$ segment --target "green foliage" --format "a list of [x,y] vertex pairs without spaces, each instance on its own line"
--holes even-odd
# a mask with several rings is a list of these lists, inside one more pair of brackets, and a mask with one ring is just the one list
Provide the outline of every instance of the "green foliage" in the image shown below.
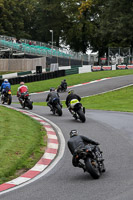
[[19,38],[29,38],[34,40],[38,40],[43,42],[50,43],[51,39],[51,34],[49,30],[53,30],[54,34],[54,45],[60,46],[60,38],[72,49],[77,52],[81,52],[85,53],[88,47],[95,51],[99,51],[101,57],[107,51],[108,47],[125,47],[129,46],[133,47],[132,29],[133,29],[132,17],[133,9],[133,4],[132,0],[113,0],[66,0],[23,0],[18,2],[18,0],[0,0],[0,34],[12,36]]
[[133,2],[132,1],[120,0],[108,0],[105,5],[102,9],[102,12],[100,16],[99,27],[99,31],[98,29],[97,34],[100,34],[101,38],[105,41],[106,40],[105,46],[111,46],[118,47],[116,46],[122,47],[126,47],[132,45],[133,41],[132,36],[133,23],[132,22]]
[[32,26],[34,13],[35,0],[23,0],[18,2],[18,0],[4,0],[6,1],[1,1],[0,8],[0,25],[1,29],[0,30],[0,34],[2,34],[16,37],[17,38],[30,37],[30,30]]
[[54,35],[53,36],[54,44],[55,46],[59,46],[59,37],[61,36],[62,32],[62,26],[65,20],[65,16],[63,12],[62,13],[61,0],[55,0],[57,1],[51,0],[40,0],[36,8],[36,14],[37,18],[34,19],[34,39],[37,39],[46,43],[51,42],[51,35],[50,30],[53,30]]

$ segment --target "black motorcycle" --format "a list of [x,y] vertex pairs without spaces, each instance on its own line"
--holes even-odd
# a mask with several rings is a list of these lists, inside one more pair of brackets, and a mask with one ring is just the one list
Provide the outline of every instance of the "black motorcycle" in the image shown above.
[[23,108],[27,107],[28,108],[31,110],[33,109],[33,101],[30,100],[30,96],[28,92],[24,92],[26,93],[21,94],[20,103],[22,107]]
[[76,150],[75,154],[76,158],[77,158],[83,161],[85,166],[86,171],[90,174],[92,178],[97,179],[100,177],[103,172],[105,172],[104,161],[103,163],[104,159],[102,157],[102,153],[99,148],[100,147],[98,147],[94,145],[89,144],[88,146],[87,144],[85,148],[83,148]]
[[80,102],[77,102],[74,106],[73,108],[69,108],[69,110],[75,119],[78,120],[78,119],[82,122],[84,123],[86,121],[85,114],[85,106],[84,108]]
[[65,84],[63,88],[61,85],[58,86],[57,91],[58,93],[62,92],[66,92],[67,90],[67,83],[66,86]]
[[11,89],[10,89],[7,87],[6,87],[4,92],[1,96],[1,102],[2,104],[7,103],[9,106],[12,102],[12,98]]
[[52,105],[51,110],[55,116],[57,113],[57,115],[62,116],[62,106],[61,106],[58,98],[54,98],[52,101],[51,107]]

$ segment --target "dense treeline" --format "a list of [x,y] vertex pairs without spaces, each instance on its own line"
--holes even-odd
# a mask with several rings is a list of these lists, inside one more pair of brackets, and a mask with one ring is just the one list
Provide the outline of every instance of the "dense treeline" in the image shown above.
[[107,52],[108,47],[133,47],[133,36],[132,32],[133,28],[133,1],[131,0],[88,0],[21,0],[0,0],[0,35],[6,35],[13,36],[17,38],[25,38],[29,39],[36,40],[48,43],[51,39],[51,34],[49,30],[53,29],[54,35],[54,45],[59,46],[60,44],[60,38],[75,51],[85,53],[88,47],[95,51],[99,51],[101,55]]

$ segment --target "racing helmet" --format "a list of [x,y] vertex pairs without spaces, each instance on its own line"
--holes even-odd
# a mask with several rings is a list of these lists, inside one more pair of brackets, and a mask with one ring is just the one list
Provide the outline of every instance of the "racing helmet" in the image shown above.
[[63,80],[66,82],[66,79]]
[[73,91],[72,89],[68,91],[68,94],[73,94],[74,93],[74,89]]
[[77,136],[78,134],[77,130],[71,130],[70,133],[70,138],[74,136]]
[[25,84],[24,83],[24,82],[20,82],[20,86]]
[[4,82],[8,82],[8,79],[4,79]]
[[53,91],[55,91],[55,88],[51,87],[53,88],[50,88],[50,92]]

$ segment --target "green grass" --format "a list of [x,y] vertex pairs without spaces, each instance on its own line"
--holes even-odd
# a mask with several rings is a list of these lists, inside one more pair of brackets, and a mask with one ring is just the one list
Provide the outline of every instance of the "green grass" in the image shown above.
[[19,112],[10,109],[5,107],[0,106],[0,162],[0,185],[4,182],[8,181],[16,177],[20,174],[23,173],[35,165],[36,163],[44,153],[44,148],[46,145],[46,132],[39,122]]
[[[46,91],[50,89],[50,87],[55,87],[56,89],[58,85],[60,85],[62,79],[63,81],[64,77],[67,81],[68,85],[69,86],[73,85],[87,82],[100,79],[102,78],[113,77],[127,75],[133,74],[133,70],[116,70],[112,71],[108,71],[92,72],[80,74],[70,75],[62,77],[46,80],[34,82],[28,83],[25,84],[28,86],[29,90],[30,93],[44,91]],[[19,86],[19,84],[15,85],[12,85],[12,94],[15,95],[16,95],[17,91],[17,89]]]
[[82,98],[82,103],[85,107],[87,109],[106,110],[111,111],[131,112],[133,112],[133,103],[132,99],[133,95],[133,86],[130,86],[128,87],[114,91],[105,93],[106,94],[101,94],[84,98]]

